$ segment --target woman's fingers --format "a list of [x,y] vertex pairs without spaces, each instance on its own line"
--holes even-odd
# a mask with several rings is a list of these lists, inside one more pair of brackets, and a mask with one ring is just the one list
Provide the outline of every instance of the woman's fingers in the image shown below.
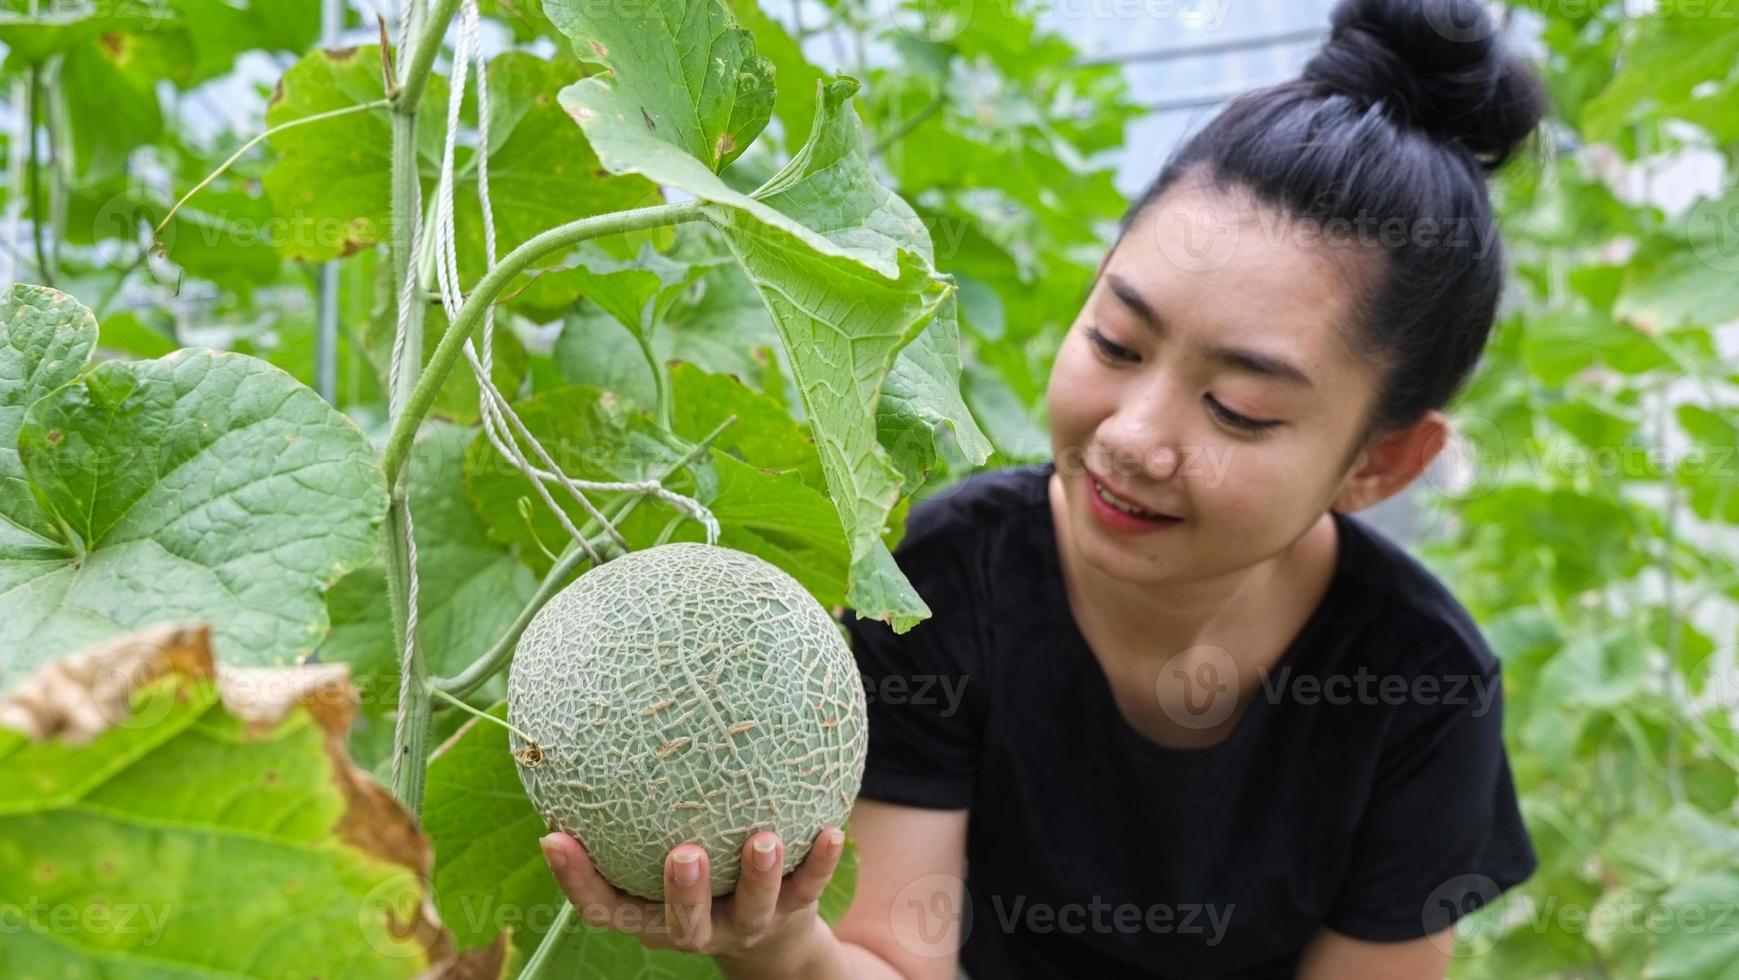
[[817,836],[804,860],[785,881],[779,895],[778,908],[787,913],[819,900],[838,865],[844,849],[844,832],[837,828],[824,828]]
[[579,841],[566,833],[557,831],[542,838],[540,843],[556,881],[585,923],[597,926],[616,928],[624,921],[623,910],[639,903],[625,896],[603,879]]
[[761,832],[750,836],[743,849],[740,878],[731,901],[733,926],[742,938],[750,941],[768,930],[773,924],[782,887],[783,846],[775,832]]
[[699,952],[705,949],[712,936],[711,907],[712,903],[709,861],[703,849],[694,844],[685,844],[674,849],[667,855],[665,871],[665,926],[668,930],[670,946],[679,950]]

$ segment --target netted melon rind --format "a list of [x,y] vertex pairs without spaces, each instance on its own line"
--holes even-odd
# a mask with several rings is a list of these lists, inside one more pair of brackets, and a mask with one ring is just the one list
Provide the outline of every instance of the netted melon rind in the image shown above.
[[[753,832],[775,829],[785,843],[784,873],[798,866],[821,827],[843,824],[860,785],[867,746],[867,718],[860,672],[835,620],[793,577],[746,551],[695,543],[673,543],[629,553],[589,571],[554,597],[533,619],[519,642],[509,674],[509,722],[537,743],[542,761],[518,769],[524,788],[548,825],[577,836],[606,880],[631,895],[662,900],[664,856],[677,845],[694,842],[708,850],[714,896],[735,890],[743,844]],[[509,740],[516,755],[528,746],[514,734]]]

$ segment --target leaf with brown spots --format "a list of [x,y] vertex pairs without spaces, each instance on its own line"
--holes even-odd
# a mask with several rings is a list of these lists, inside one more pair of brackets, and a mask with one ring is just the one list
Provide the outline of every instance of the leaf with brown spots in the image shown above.
[[437,922],[429,884],[433,851],[413,819],[380,784],[350,762],[343,747],[357,697],[342,666],[261,669],[228,667],[213,660],[208,625],[165,626],[104,643],[42,668],[0,701],[0,894],[43,897],[22,909],[5,942],[7,976],[69,976],[99,957],[111,971],[179,975],[499,978],[507,949],[502,942],[456,958],[450,936]]

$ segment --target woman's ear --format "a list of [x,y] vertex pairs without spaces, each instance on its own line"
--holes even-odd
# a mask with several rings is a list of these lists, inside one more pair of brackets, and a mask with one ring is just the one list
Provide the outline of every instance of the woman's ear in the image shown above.
[[1374,505],[1405,489],[1426,469],[1446,445],[1451,431],[1451,423],[1441,412],[1433,410],[1411,426],[1376,437],[1358,453],[1343,479],[1331,507],[1340,512],[1352,512]]

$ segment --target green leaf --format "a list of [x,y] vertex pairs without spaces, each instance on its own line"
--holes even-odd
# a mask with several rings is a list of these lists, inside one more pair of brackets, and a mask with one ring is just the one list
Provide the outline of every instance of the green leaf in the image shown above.
[[[564,107],[581,106],[642,129],[650,141],[673,147],[715,174],[749,147],[771,116],[775,95],[772,63],[756,55],[753,33],[737,26],[736,18],[718,0],[665,0],[631,5],[590,3],[585,0],[545,0],[545,14],[570,38],[579,57],[609,68],[612,75],[580,82],[562,94]],[[600,154],[614,173],[627,172],[610,161],[600,146]]]
[[0,10],[0,43],[9,48],[9,55],[29,64],[40,64],[56,54],[68,51],[107,33],[150,30],[162,27],[163,12],[145,4],[123,4],[103,6],[93,4],[51,8],[39,13],[27,13],[20,9]]
[[806,59],[798,42],[790,36],[780,22],[767,14],[756,0],[728,0],[729,7],[740,23],[753,34],[757,51],[773,64],[777,81],[773,113],[783,130],[784,146],[793,149],[802,145],[812,124],[813,106],[810,94],[825,74]]
[[1692,511],[1703,520],[1739,525],[1739,492],[1732,475],[1734,464],[1733,453],[1739,445],[1739,427],[1731,421],[1730,414],[1713,411],[1700,405],[1686,404],[1679,406],[1676,414],[1680,426],[1691,438],[1691,444],[1677,457],[1675,474],[1679,484],[1687,489]]
[[783,411],[776,402],[727,374],[709,373],[691,363],[676,363],[671,366],[673,398],[672,428],[678,436],[697,442],[731,414],[738,418],[713,445],[715,449],[732,455],[759,469],[795,473],[816,489],[825,489],[818,453],[805,428]]
[[84,180],[97,180],[123,172],[131,154],[137,148],[154,140],[162,128],[163,119],[156,91],[162,57],[161,45],[146,37],[125,33],[108,33],[97,43],[81,45],[68,51],[62,65],[61,88],[67,103],[67,120],[76,173]]
[[[613,172],[641,174],[709,201],[706,212],[765,301],[787,352],[853,558],[849,601],[861,614],[891,622],[901,632],[930,614],[881,542],[882,525],[899,498],[902,475],[876,441],[875,415],[880,389],[898,351],[921,331],[953,288],[930,270],[928,234],[908,205],[876,182],[865,158],[860,125],[848,102],[858,83],[843,77],[818,87],[816,122],[805,145],[781,171],[752,195],[739,194],[716,177],[688,127],[696,108],[647,97],[648,77],[627,78],[630,68],[650,72],[646,61],[636,60],[611,76],[587,79],[562,91],[561,102],[585,129],[605,166]],[[552,19],[578,41],[597,37],[595,26],[573,7],[551,5]],[[672,52],[636,52],[654,64],[678,57]],[[683,9],[673,1],[665,16],[671,20]],[[646,105],[662,108],[662,114],[644,114]],[[657,121],[668,117],[672,122],[659,131]]]
[[[585,136],[573,126],[556,99],[558,91],[586,75],[582,66],[570,60],[547,61],[527,53],[510,51],[493,58],[487,65],[491,112],[489,182],[498,258],[546,229],[584,217],[664,203],[659,189],[646,179],[613,177],[601,167]],[[477,195],[474,159],[456,155],[455,220],[461,280],[468,284],[482,277],[485,266],[481,203]],[[431,182],[438,177],[438,169],[431,165],[424,172]],[[469,92],[466,105],[475,105],[475,92]],[[586,247],[594,252],[601,244],[593,240]],[[559,254],[542,264],[555,264]],[[444,121],[432,127],[444,131]]]
[[[1689,880],[1661,896],[1658,902],[1666,908],[1679,911],[1682,928],[1664,929],[1659,936],[1660,953],[1650,962],[1649,976],[1677,980],[1739,980],[1739,929],[1716,927],[1721,923],[1730,923],[1735,908],[1739,908],[1739,877],[1727,871],[1714,871]],[[1696,914],[1696,920],[1688,919],[1688,914]]]
[[1544,385],[1557,388],[1589,368],[1599,365],[1631,368],[1631,372],[1666,366],[1672,363],[1649,336],[1630,324],[1593,311],[1558,308],[1527,320],[1522,352],[1526,365]]
[[[391,124],[387,108],[322,120],[275,134],[268,141],[280,158],[264,176],[264,185],[279,216],[289,228],[280,248],[285,257],[307,261],[329,260],[384,241],[390,229],[390,174]],[[320,113],[362,105],[384,98],[378,45],[309,52],[283,75],[268,107],[266,121],[271,127]],[[445,79],[432,75],[422,104],[418,137],[420,155],[438,165],[446,91]]]
[[[1739,252],[1711,262],[1712,255],[1697,249],[1675,251],[1657,263],[1638,263],[1629,270],[1624,288],[1615,305],[1616,314],[1662,330],[1684,324],[1711,325],[1726,323],[1739,315]],[[1731,206],[1739,207],[1739,196]]]
[[[659,189],[644,179],[614,177],[602,170],[584,135],[573,127],[554,97],[559,89],[583,76],[582,67],[571,61],[550,62],[522,52],[506,52],[488,63],[491,111],[489,177],[498,257],[551,226],[592,215],[661,203]],[[320,261],[384,242],[390,226],[390,117],[384,109],[323,120],[276,134],[270,141],[281,157],[263,179],[279,216],[290,224],[282,250],[287,257]],[[287,71],[268,110],[267,121],[274,126],[311,115],[364,104],[384,98],[377,45],[310,53]],[[483,275],[485,254],[481,204],[477,196],[474,151],[462,145],[455,153],[455,237],[462,282],[472,283]],[[439,172],[449,92],[447,78],[431,76],[418,117],[419,172],[426,202],[432,198]],[[473,118],[474,93],[467,93],[467,118]]]
[[660,350],[666,357],[689,361],[710,372],[735,376],[747,382],[759,379],[769,364],[776,361],[775,349],[780,345],[779,335],[757,290],[733,259],[725,265],[712,269],[699,280],[692,292],[679,298],[668,312],[665,325],[656,338]]
[[250,50],[280,51],[300,55],[319,40],[322,19],[318,5],[306,3],[284,3],[279,0],[171,0],[183,14],[182,19],[198,57],[192,69],[196,78],[216,77],[228,71],[242,52]]
[[[171,672],[110,704],[69,677],[39,702],[61,717],[86,712],[103,723],[90,742],[38,741],[0,727],[0,891],[11,905],[6,940],[6,973],[13,977],[303,977],[410,978],[435,965],[430,949],[445,939],[419,911],[425,890],[426,852],[412,817],[344,758],[342,747],[347,689],[297,671],[260,676],[242,668],[214,681],[209,650],[178,644],[146,662],[128,655],[86,659],[86,677],[143,678]],[[154,642],[143,635],[125,639],[117,647]],[[9,703],[6,714],[17,725],[18,707]]]
[[[387,504],[382,475],[362,432],[313,393],[267,363],[241,355],[187,347],[155,361],[99,363],[73,380],[74,358],[94,341],[90,314],[60,293],[20,285],[0,307],[6,377],[25,379],[0,390],[0,415],[15,432],[22,472],[10,461],[5,501],[12,528],[0,542],[0,649],[20,651],[0,665],[0,687],[32,665],[126,629],[169,618],[213,620],[222,657],[231,663],[285,663],[311,650],[327,630],[322,591],[373,553]],[[71,380],[50,394],[29,402],[48,383]]]
[[17,444],[27,408],[47,394],[75,379],[97,342],[98,330],[94,316],[69,295],[40,287],[13,286],[0,299],[0,408],[0,555],[21,556],[36,553],[49,562],[62,555],[59,531],[51,517],[37,506]]
[[1625,124],[1649,118],[1651,112],[1670,115],[1690,101],[1700,82],[1725,80],[1739,52],[1739,31],[1733,31],[1729,17],[1709,16],[1709,8],[1675,11],[1669,2],[1659,14],[1640,20],[1638,38],[1626,48],[1621,67],[1604,91],[1585,105],[1582,117],[1584,132],[1590,140],[1612,140]]
[[903,492],[909,495],[924,483],[940,454],[936,437],[938,426],[948,426],[968,463],[975,466],[984,463],[994,450],[963,400],[959,385],[963,371],[958,354],[959,334],[956,322],[956,296],[951,293],[933,320],[911,343],[901,349],[884,385],[878,409],[879,439],[902,472]]
[[657,383],[633,330],[591,303],[581,302],[565,319],[551,354],[565,384],[590,386],[615,392],[648,409],[657,407]]
[[[721,524],[720,545],[756,554],[791,574],[824,606],[835,607],[844,600],[849,554],[832,502],[824,494],[803,482],[797,475],[766,472],[714,448],[709,456],[717,474],[717,490],[702,497]],[[705,540],[698,526],[683,538]]]

